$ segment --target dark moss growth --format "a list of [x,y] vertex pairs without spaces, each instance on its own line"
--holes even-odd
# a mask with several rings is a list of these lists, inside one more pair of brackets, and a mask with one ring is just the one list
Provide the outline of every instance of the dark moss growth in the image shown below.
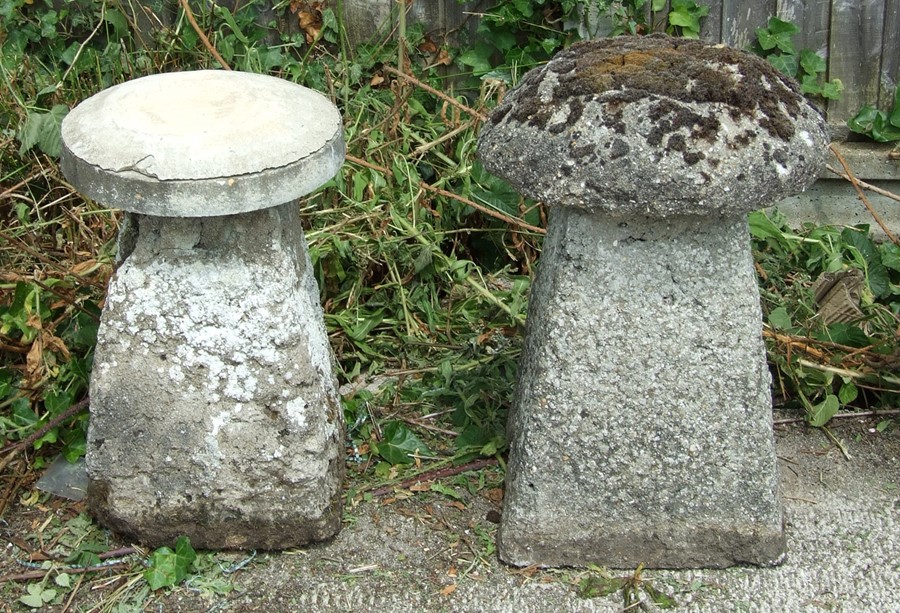
[[[621,37],[579,43],[560,53],[543,68],[528,73],[517,89],[491,116],[491,122],[499,123],[509,114],[516,121],[540,128],[545,128],[555,109],[567,102],[570,106],[569,124],[580,119],[585,101],[594,100],[604,105],[605,125],[623,135],[622,108],[636,99],[653,98],[659,101],[652,107],[651,116],[658,126],[648,138],[648,144],[660,146],[665,135],[686,127],[693,138],[714,142],[721,125],[715,114],[724,111],[720,108],[703,116],[685,108],[681,103],[721,104],[732,119],[753,118],[772,136],[787,141],[794,135],[793,120],[805,103],[796,85],[761,58],[732,48],[707,46],[700,42],[654,35],[643,37]],[[542,101],[538,92],[541,83],[550,73],[558,80],[548,101]],[[748,131],[734,141],[736,146],[745,146],[757,133]]]

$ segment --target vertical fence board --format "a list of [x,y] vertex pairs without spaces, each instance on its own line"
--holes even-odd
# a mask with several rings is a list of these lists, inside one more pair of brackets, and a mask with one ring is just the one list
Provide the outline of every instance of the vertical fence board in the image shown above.
[[827,59],[829,51],[829,34],[831,7],[831,0],[778,0],[777,16],[783,20],[792,22],[801,29],[793,39],[796,50],[810,49]]
[[900,1],[889,0],[886,7],[883,45],[881,54],[882,62],[881,70],[879,104],[882,109],[889,111],[893,103],[895,89],[900,83]]
[[709,0],[703,4],[709,6],[710,10],[706,18],[702,21],[700,38],[705,42],[715,44],[722,42],[722,26],[723,0]]
[[722,42],[736,48],[745,49],[755,40],[755,30],[766,25],[769,18],[776,13],[776,0],[724,0],[722,12]]
[[885,0],[833,0],[830,29],[831,33],[830,49],[829,78],[839,78],[845,86],[842,98],[829,104],[828,117],[830,121],[843,122],[858,110],[861,105],[868,103],[875,104],[878,100],[885,12]]

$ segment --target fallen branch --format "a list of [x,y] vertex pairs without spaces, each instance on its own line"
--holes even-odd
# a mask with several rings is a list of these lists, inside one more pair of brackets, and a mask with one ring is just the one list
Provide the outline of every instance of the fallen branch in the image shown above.
[[829,146],[833,153],[843,167],[846,174],[864,205],[888,238],[895,244],[900,246],[900,241],[889,229],[868,200],[852,171],[837,148],[833,144]]

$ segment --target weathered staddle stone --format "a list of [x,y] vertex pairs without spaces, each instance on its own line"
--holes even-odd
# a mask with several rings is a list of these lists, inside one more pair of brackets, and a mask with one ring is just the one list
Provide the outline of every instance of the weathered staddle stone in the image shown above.
[[510,429],[511,450],[499,542],[500,557],[515,565],[579,565],[595,563],[616,567],[720,567],[738,563],[777,564],[786,550],[771,422],[770,380],[762,339],[758,292],[749,245],[746,213],[801,190],[814,180],[823,162],[827,140],[824,122],[792,83],[761,59],[732,49],[657,36],[641,38],[624,37],[575,45],[528,75],[493,113],[480,134],[479,151],[486,168],[552,208],[538,277],[532,290],[526,338]]
[[200,71],[157,75],[115,86],[81,103],[63,121],[63,172],[77,188],[99,201],[129,211],[120,240],[121,263],[111,283],[102,318],[91,381],[91,411],[87,455],[89,508],[105,525],[151,546],[170,543],[183,534],[201,548],[286,548],[334,536],[341,524],[340,496],[344,465],[342,417],[318,295],[295,201],[337,173],[344,155],[341,117],[334,106],[317,92],[276,78],[240,73]]

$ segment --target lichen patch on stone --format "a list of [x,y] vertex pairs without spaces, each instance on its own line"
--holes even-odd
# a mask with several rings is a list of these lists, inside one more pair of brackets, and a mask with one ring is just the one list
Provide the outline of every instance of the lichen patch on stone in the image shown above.
[[[623,104],[647,97],[659,99],[660,109],[674,113],[671,129],[686,126],[707,140],[715,137],[717,126],[709,117],[693,117],[675,112],[678,103],[712,103],[728,109],[733,118],[758,116],[760,125],[773,136],[787,141],[793,134],[793,121],[803,100],[795,85],[764,60],[735,49],[707,46],[697,41],[681,40],[663,36],[607,39],[576,44],[558,55],[542,69],[528,74],[521,83],[514,101],[510,100],[499,108],[491,118],[494,123],[501,121],[511,112],[515,121],[545,128],[555,108],[564,102],[579,108],[587,101],[601,102],[612,119],[610,127],[616,128],[615,117]],[[571,121],[577,121],[581,113],[574,112]]]

